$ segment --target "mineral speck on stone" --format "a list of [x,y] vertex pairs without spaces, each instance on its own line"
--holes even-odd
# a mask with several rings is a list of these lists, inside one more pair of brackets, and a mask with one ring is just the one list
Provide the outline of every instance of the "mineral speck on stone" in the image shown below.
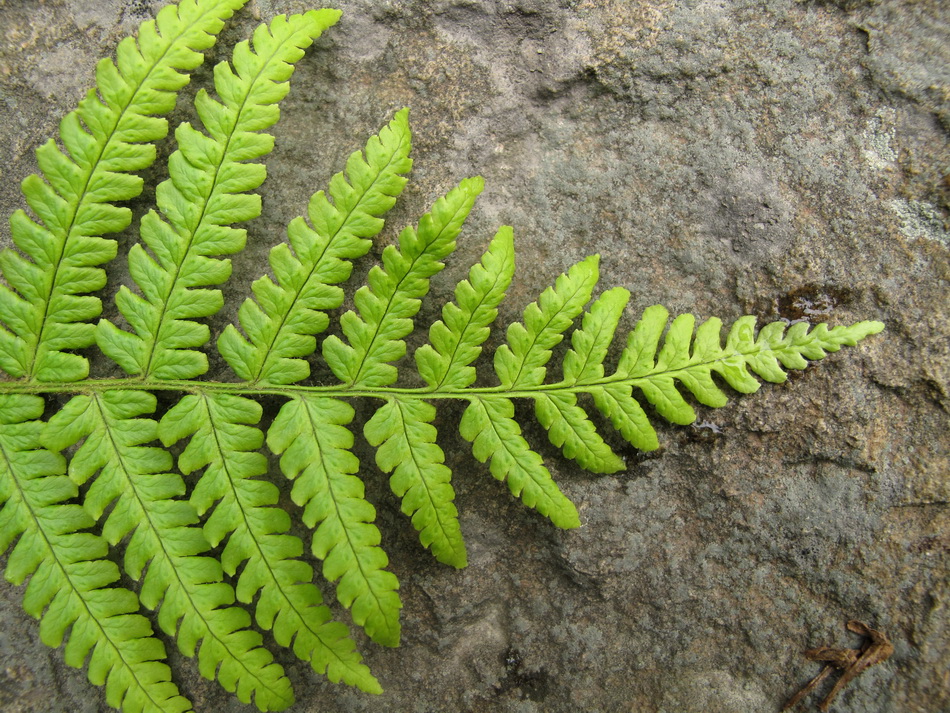
[[[871,318],[887,323],[887,331],[795,378],[698,417],[716,424],[715,438],[686,427],[660,426],[661,453],[644,455],[611,441],[629,464],[625,473],[594,477],[564,460],[538,427],[524,429],[582,515],[581,529],[561,532],[516,501],[470,456],[456,430],[459,410],[440,409],[440,427],[471,562],[462,572],[438,565],[422,550],[363,444],[361,470],[402,589],[404,641],[395,651],[357,642],[386,691],[378,698],[329,683],[285,651],[279,656],[297,690],[293,713],[462,711],[476,713],[759,713],[776,710],[816,669],[800,652],[817,642],[839,640],[843,620],[858,619],[888,633],[895,654],[852,681],[833,703],[836,713],[930,713],[948,709],[950,509],[950,262],[946,238],[950,211],[950,6],[942,0],[635,0],[336,0],[344,15],[300,64],[277,129],[261,219],[249,226],[249,249],[237,258],[213,332],[229,322],[286,222],[398,108],[409,106],[414,130],[414,180],[373,252],[374,256],[438,196],[467,175],[484,175],[487,187],[418,321],[427,326],[501,224],[514,226],[519,270],[497,323],[508,324],[558,274],[589,253],[601,254],[602,286],[624,285],[633,293],[625,324],[655,302],[704,317],[777,319],[797,304],[804,319],[843,324]],[[4,217],[23,204],[17,184],[37,168],[33,153],[92,84],[96,60],[165,2],[110,0],[0,0],[0,204]],[[105,694],[39,641],[38,626],[21,608],[22,589],[0,584],[0,710],[12,713],[105,713]],[[167,643],[177,681],[200,713],[249,711]],[[305,0],[251,0],[226,29],[223,47],[247,36],[259,18],[308,8]],[[194,120],[186,101],[211,75],[206,66],[186,90],[176,120]],[[160,161],[145,178],[163,178]],[[4,219],[0,242],[11,245]],[[131,204],[140,216],[149,201]]]

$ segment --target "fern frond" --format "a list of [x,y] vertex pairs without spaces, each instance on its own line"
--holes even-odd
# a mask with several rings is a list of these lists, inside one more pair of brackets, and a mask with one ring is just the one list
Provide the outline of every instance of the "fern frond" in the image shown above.
[[437,560],[458,568],[467,566],[467,557],[454,502],[455,494],[451,484],[451,471],[444,464],[444,453],[436,443],[436,428],[430,424],[435,419],[436,411],[432,405],[420,400],[404,400],[397,397],[387,401],[365,425],[364,434],[371,445],[378,447],[375,460],[382,471],[393,473],[389,483],[394,493],[402,499],[402,512],[410,517],[424,547],[430,547]]
[[247,0],[184,0],[180,5],[164,7],[155,20],[141,24],[137,40],[129,36],[119,44],[116,61],[101,59],[96,72],[97,85],[59,125],[64,151],[51,139],[36,152],[42,175],[31,175],[21,183],[24,195],[38,222],[19,209],[11,217],[11,237],[26,258],[9,249],[0,254],[0,269],[12,290],[0,284],[0,317],[6,328],[0,327],[0,367],[10,375],[46,381],[73,381],[87,377],[87,358],[67,351],[92,345],[95,328],[87,322],[101,314],[100,298],[83,295],[105,286],[105,272],[97,266],[116,257],[116,242],[100,236],[123,230],[131,220],[130,210],[113,204],[133,198],[142,191],[143,181],[131,173],[149,166],[155,159],[155,143],[167,134],[167,121],[158,117],[173,110],[177,93],[188,81],[188,73],[204,61],[200,51],[212,46],[225,20]]
[[599,256],[594,255],[572,266],[568,272],[557,278],[555,286],[544,291],[537,302],[529,305],[524,312],[524,323],[514,323],[507,329],[507,344],[499,346],[494,355],[494,367],[504,388],[513,389],[540,385],[544,380],[546,371],[545,366],[551,356],[551,349],[562,340],[564,331],[568,328],[590,300],[593,289],[597,282]]
[[403,338],[413,331],[412,318],[416,315],[429,288],[429,278],[445,266],[440,262],[455,249],[455,240],[484,185],[482,178],[477,177],[464,180],[444,197],[437,200],[431,211],[420,219],[417,231],[408,226],[399,236],[399,247],[387,246],[382,255],[383,267],[376,266],[370,271],[368,284],[357,291],[354,298],[359,314],[350,310],[341,317],[341,325],[349,345],[333,334],[323,342],[323,355],[336,377],[351,387],[378,387],[390,385],[396,381],[397,369],[389,363],[404,356],[406,347]]
[[300,216],[288,225],[289,245],[281,242],[270,251],[270,264],[277,282],[265,276],[254,282],[253,288],[257,301],[247,299],[239,311],[240,325],[248,339],[243,338],[234,326],[228,325],[218,341],[219,351],[239,377],[248,381],[270,384],[289,384],[306,378],[311,370],[304,358],[315,351],[316,341],[313,336],[323,331],[329,323],[324,311],[341,306],[344,292],[335,285],[348,279],[352,269],[351,261],[363,256],[373,244],[370,240],[383,228],[382,216],[391,209],[406,183],[402,175],[409,171],[412,163],[408,156],[411,144],[407,110],[401,110],[382,131],[367,142],[364,155],[357,151],[348,158],[346,174],[337,173],[329,184],[329,199],[322,190],[313,195],[308,206],[309,224]]
[[496,234],[482,260],[471,268],[468,279],[459,283],[455,290],[456,302],[446,304],[442,311],[442,320],[435,322],[429,330],[430,343],[418,348],[414,354],[419,374],[433,390],[466,388],[476,381],[475,367],[468,366],[481,354],[481,344],[489,337],[491,324],[497,316],[497,310],[515,272],[513,234],[511,227],[503,226]]
[[580,520],[575,506],[559,489],[542,461],[541,456],[531,449],[521,434],[521,428],[514,418],[514,405],[510,399],[496,396],[472,397],[460,424],[461,435],[473,445],[473,453],[480,462],[490,461],[490,471],[497,480],[506,481],[512,494],[521,498],[524,503],[550,519],[556,526],[567,529],[580,527]]
[[65,458],[42,448],[40,441],[44,405],[41,397],[26,395],[2,395],[0,403],[0,553],[17,540],[7,562],[5,577],[16,585],[30,578],[24,597],[24,607],[29,614],[41,620],[40,635],[44,643],[56,648],[66,641],[65,660],[70,665],[81,669],[88,658],[88,677],[94,684],[105,685],[108,703],[129,713],[181,713],[192,708],[171,681],[163,644],[154,637],[148,621],[138,613],[138,599],[132,591],[112,585],[119,579],[118,567],[107,559],[108,544],[100,537],[87,531],[95,522],[80,506],[69,503],[78,495],[78,487],[65,476]]
[[288,534],[291,520],[285,511],[276,507],[280,494],[273,484],[257,478],[267,472],[267,460],[258,450],[263,442],[263,433],[256,427],[263,413],[259,404],[251,399],[228,395],[189,394],[163,415],[158,432],[166,447],[186,438],[190,439],[178,460],[179,468],[186,475],[201,468],[206,469],[192,491],[191,501],[200,516],[214,508],[203,529],[213,547],[227,539],[221,559],[225,572],[232,576],[241,570],[236,589],[238,599],[246,605],[256,601],[256,622],[264,629],[272,629],[279,644],[293,648],[297,656],[334,682],[342,681],[377,694],[383,689],[362,662],[345,625],[333,621],[317,587],[312,583],[313,569],[299,558],[304,548],[299,538]]
[[313,554],[323,561],[323,575],[331,582],[338,581],[335,598],[351,610],[353,619],[375,642],[388,646],[398,646],[400,633],[399,614],[402,605],[397,592],[398,580],[386,569],[388,557],[379,545],[382,537],[373,522],[376,509],[364,498],[364,485],[357,476],[359,462],[351,450],[354,440],[348,426],[354,415],[353,408],[341,400],[322,397],[300,396],[285,402],[267,433],[267,444],[274,453],[280,455],[280,466],[284,474],[293,481],[292,500],[304,509],[303,520],[308,527],[316,528],[312,543]]
[[142,292],[142,297],[123,286],[116,297],[117,306],[135,332],[125,332],[107,320],[101,320],[96,334],[99,347],[129,373],[162,379],[190,379],[207,371],[207,355],[194,349],[205,344],[211,336],[207,325],[193,321],[216,313],[224,303],[220,290],[203,288],[225,282],[231,273],[230,261],[216,257],[242,251],[247,231],[228,227],[260,215],[260,196],[246,193],[263,184],[266,173],[264,166],[253,162],[273,149],[274,137],[263,132],[279,119],[278,103],[287,94],[293,65],[316,38],[339,18],[339,11],[323,10],[289,17],[277,16],[269,25],[259,25],[253,36],[253,52],[247,40],[235,46],[233,68],[225,61],[215,67],[215,88],[222,101],[218,102],[201,89],[194,103],[209,137],[184,122],[175,134],[179,147],[169,160],[170,178],[158,186],[156,197],[161,216],[153,210],[142,219],[141,236],[154,258],[138,243],[128,255],[131,275]]
[[[514,274],[513,231],[501,227],[413,356],[422,387],[400,385],[398,372],[431,278],[441,270],[484,184],[480,178],[465,179],[383,252],[335,335],[323,339],[321,353],[334,378],[303,384],[331,310],[341,307],[353,261],[367,253],[406,182],[411,140],[407,110],[400,111],[311,201],[270,254],[271,276],[261,277],[216,346],[239,380],[194,380],[207,371],[208,318],[223,305],[219,286],[231,276],[227,256],[245,248],[246,232],[231,226],[259,215],[263,164],[295,61],[340,14],[332,9],[276,18],[213,70],[217,99],[200,90],[195,101],[202,132],[185,123],[176,130],[177,150],[128,262],[136,289],[121,288],[116,301],[128,329],[100,320],[101,304],[91,293],[106,284],[101,265],[115,257],[116,243],[101,236],[128,226],[130,211],[113,204],[139,194],[142,183],[133,173],[151,163],[176,93],[240,0],[184,0],[120,45],[116,62],[102,61],[94,89],[61,124],[62,147],[51,141],[37,151],[41,172],[22,183],[33,218],[20,210],[11,218],[17,251],[0,253],[0,368],[20,380],[0,381],[0,550],[11,549],[5,576],[26,586],[24,607],[41,621],[40,636],[105,688],[108,702],[131,713],[184,713],[190,706],[173,685],[164,653],[139,605],[155,610],[157,624],[187,656],[197,657],[200,673],[263,710],[282,710],[294,701],[290,683],[251,621],[326,677],[378,694],[381,690],[342,623],[333,622],[277,488],[266,476],[265,444],[278,457],[304,524],[314,530],[310,546],[338,600],[374,642],[398,645],[402,604],[353,450],[354,399],[380,402],[363,432],[424,545],[442,562],[461,569],[467,562],[450,470],[437,439],[437,401],[466,401],[459,430],[478,459],[522,501],[563,529],[580,526],[578,512],[524,436],[515,415],[515,399],[530,404],[552,443],[586,470],[609,474],[625,467],[588,414],[589,400],[636,448],[657,449],[659,440],[647,412],[683,425],[697,418],[692,405],[724,406],[726,385],[745,394],[884,328],[875,321],[844,327],[769,324],[757,331],[753,317],[737,319],[723,341],[721,320],[680,315],[671,322],[664,307],[649,307],[627,338],[615,370],[605,364],[630,294],[623,288],[608,289],[589,305],[598,280],[598,255],[575,264],[528,307],[493,356],[496,385],[479,386],[475,366]],[[131,377],[89,380],[87,358],[73,352],[94,342]],[[547,377],[553,350],[570,333],[560,379]],[[73,396],[45,424],[42,393]],[[265,436],[261,427],[268,398],[283,401]],[[157,421],[159,391],[178,397]],[[116,585],[123,572],[138,582],[138,594]]]
[[44,445],[58,451],[81,443],[69,464],[70,477],[80,485],[95,475],[83,505],[95,520],[111,505],[102,534],[113,545],[128,537],[123,566],[131,578],[142,581],[140,599],[147,608],[159,610],[159,625],[167,635],[176,637],[181,653],[198,657],[201,674],[215,680],[246,703],[253,697],[260,710],[282,710],[294,700],[289,682],[267,649],[263,649],[261,635],[247,629],[251,621],[245,609],[232,606],[236,598],[232,587],[223,581],[222,565],[205,554],[211,547],[197,524],[199,517],[189,502],[177,498],[186,492],[181,476],[171,473],[171,456],[163,449],[145,445],[157,439],[157,423],[148,416],[155,412],[156,400],[148,391],[115,391],[75,397],[51,419],[44,435]]

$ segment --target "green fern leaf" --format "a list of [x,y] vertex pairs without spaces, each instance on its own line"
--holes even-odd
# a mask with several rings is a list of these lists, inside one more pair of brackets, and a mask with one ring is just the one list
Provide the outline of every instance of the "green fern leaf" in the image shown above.
[[481,462],[490,461],[491,474],[498,480],[506,481],[512,494],[521,498],[524,503],[550,519],[557,526],[566,529],[580,527],[579,515],[573,503],[563,495],[537,453],[530,448],[522,436],[520,427],[514,419],[514,406],[510,399],[484,396],[472,398],[463,415],[460,427],[461,436],[472,443],[474,456]]
[[503,386],[512,390],[527,386],[536,386],[543,383],[546,371],[545,366],[551,356],[551,349],[562,340],[563,334],[591,298],[592,291],[598,280],[598,256],[592,256],[570,268],[568,272],[557,279],[555,287],[546,289],[537,302],[529,305],[524,312],[524,324],[514,323],[508,328],[507,337],[508,343],[499,347],[495,352],[494,359],[495,370]]
[[304,508],[303,521],[308,527],[315,528],[312,545],[313,554],[324,561],[322,574],[331,582],[339,581],[336,590],[337,601],[351,609],[353,618],[375,642],[388,646],[398,646],[400,633],[399,614],[402,605],[397,593],[398,583],[396,577],[385,569],[389,559],[379,545],[381,535],[373,523],[376,509],[364,498],[364,485],[356,475],[360,464],[351,451],[354,436],[346,427],[355,415],[351,406],[337,399],[301,396],[285,403],[268,431],[267,444],[274,453],[280,455],[280,465],[284,474],[295,481],[292,491],[293,502]]
[[436,202],[431,211],[422,217],[417,230],[407,227],[399,236],[399,248],[388,246],[383,253],[383,267],[374,267],[369,274],[369,285],[361,288],[354,295],[359,314],[350,310],[341,317],[341,325],[349,346],[333,334],[323,342],[323,355],[335,375],[344,383],[354,387],[375,387],[388,386],[396,381],[397,369],[389,363],[405,355],[405,342],[401,339],[413,331],[413,320],[429,288],[429,278],[445,267],[441,261],[455,249],[455,240],[484,185],[483,179],[477,177],[463,180],[458,186]]
[[258,302],[247,299],[239,312],[241,328],[250,340],[246,340],[230,324],[218,340],[218,349],[239,377],[248,381],[275,384],[289,384],[306,378],[311,370],[303,358],[315,352],[316,341],[313,336],[323,331],[329,322],[324,311],[341,306],[344,292],[333,285],[346,281],[352,269],[350,261],[363,256],[372,245],[371,240],[383,227],[380,217],[390,210],[407,181],[400,175],[410,171],[411,161],[408,157],[411,144],[407,110],[401,110],[380,133],[369,140],[365,148],[365,159],[358,150],[347,161],[347,180],[341,172],[331,180],[329,190],[331,202],[322,191],[313,195],[308,208],[309,226],[303,218],[295,218],[288,227],[289,245],[282,243],[271,249],[270,261],[277,283],[265,275],[252,285]]
[[221,558],[225,572],[232,577],[241,569],[236,588],[237,598],[246,605],[255,601],[256,621],[263,629],[272,630],[279,645],[292,647],[298,657],[310,663],[316,672],[376,694],[383,689],[362,662],[345,625],[330,620],[331,615],[313,581],[313,569],[299,558],[304,549],[300,539],[287,533],[291,520],[284,510],[274,507],[280,495],[275,485],[257,478],[267,472],[267,461],[259,451],[264,434],[256,427],[263,413],[257,401],[219,393],[215,395],[187,395],[164,415],[158,428],[161,439],[167,447],[185,438],[191,438],[178,460],[180,470],[186,475],[200,468],[206,469],[192,491],[191,501],[200,516],[214,508],[203,529],[213,547],[227,539]]
[[615,375],[625,378],[644,375],[655,367],[655,357],[662,336],[668,323],[669,313],[663,306],[655,305],[644,310],[633,331],[629,333],[626,347],[623,351]]
[[[565,456],[577,461],[585,469],[598,473],[612,473],[625,469],[625,464],[603,440],[583,409],[577,405],[577,395],[571,392],[541,394],[535,398],[535,411],[539,421],[548,432],[549,438],[554,445],[560,447]],[[584,315],[581,328],[571,334],[572,348],[566,353],[563,368],[564,376],[563,385],[572,385],[595,382],[604,376],[603,362],[614,335],[624,308],[629,300],[629,292],[622,288],[615,288],[602,294]]]
[[481,354],[481,344],[489,337],[489,326],[497,316],[497,311],[514,274],[514,257],[513,234],[510,227],[504,226],[499,230],[481,261],[472,267],[468,279],[459,283],[455,289],[456,303],[447,303],[442,312],[443,319],[433,324],[429,333],[431,344],[422,345],[414,354],[420,375],[434,391],[443,388],[458,389],[470,386],[476,379],[475,369],[469,365]]
[[[775,383],[783,383],[788,375],[781,369],[807,369],[808,362],[823,359],[827,354],[836,352],[843,346],[853,346],[868,336],[881,332],[885,326],[875,321],[864,321],[848,326],[839,326],[829,329],[826,324],[819,324],[810,330],[807,323],[795,323],[785,331],[786,324],[781,322],[763,326],[753,344],[751,340],[754,322],[752,318],[742,318],[736,322],[728,337],[727,347],[745,355],[749,368],[765,380]],[[725,366],[720,366],[720,372],[737,390],[749,393],[753,391],[741,387],[740,377],[731,373]]]
[[156,259],[137,243],[129,253],[129,269],[143,297],[122,286],[116,297],[117,306],[136,333],[124,332],[107,320],[101,320],[96,334],[99,347],[129,373],[162,379],[189,379],[207,371],[207,355],[192,348],[203,346],[211,337],[208,327],[193,320],[215,314],[224,303],[220,290],[202,288],[226,282],[231,273],[230,261],[215,257],[243,251],[247,232],[229,227],[232,223],[250,220],[260,215],[260,196],[246,194],[264,182],[266,172],[262,164],[248,163],[272,151],[273,136],[261,132],[279,119],[278,103],[287,94],[293,65],[316,38],[339,18],[339,12],[327,10],[286,17],[280,16],[255,30],[253,52],[246,40],[235,47],[232,67],[224,61],[215,67],[215,88],[223,102],[217,102],[201,89],[194,103],[209,137],[184,123],[175,131],[179,147],[169,160],[170,177],[157,188],[157,203],[165,221],[153,210],[142,219],[141,237]]
[[0,254],[0,269],[13,291],[0,284],[0,314],[7,329],[0,328],[0,368],[15,377],[23,376],[44,381],[75,381],[88,375],[87,358],[66,351],[92,345],[95,329],[86,322],[101,314],[101,300],[83,294],[101,289],[106,284],[105,272],[97,266],[116,257],[116,242],[99,236],[123,230],[131,221],[131,211],[112,204],[136,197],[142,190],[142,179],[130,174],[149,166],[155,159],[154,143],[165,136],[168,122],[158,117],[173,110],[177,93],[188,81],[187,73],[204,61],[200,51],[212,46],[226,19],[247,0],[186,0],[178,6],[169,6],[139,28],[138,40],[128,37],[119,44],[116,63],[104,58],[97,67],[97,86],[59,125],[65,153],[51,139],[36,152],[42,176],[32,175],[22,182],[23,193],[38,222],[19,209],[10,219],[13,242],[29,259],[9,250]]
[[[382,401],[363,431],[425,546],[442,562],[462,568],[467,560],[450,474],[437,439],[436,401],[465,401],[460,430],[478,459],[522,501],[561,528],[579,527],[578,510],[560,490],[515,418],[515,399],[530,402],[550,441],[586,470],[607,473],[625,468],[586,412],[587,398],[634,447],[655,450],[659,440],[643,405],[675,424],[696,419],[691,400],[711,408],[726,404],[725,386],[746,393],[881,330],[877,321],[839,327],[769,324],[756,331],[753,317],[737,319],[722,342],[723,323],[682,314],[671,322],[664,307],[649,307],[630,334],[613,373],[605,364],[630,293],[621,287],[606,291],[585,311],[598,281],[598,255],[574,265],[524,311],[493,355],[497,386],[477,386],[476,363],[515,271],[512,230],[502,227],[413,356],[423,387],[399,386],[399,368],[431,278],[441,270],[484,183],[467,178],[389,246],[341,320],[341,334],[316,341],[343,300],[353,261],[365,255],[406,183],[411,140],[406,109],[399,112],[311,201],[270,254],[271,276],[261,277],[216,346],[240,381],[193,380],[207,371],[208,317],[220,310],[230,255],[244,248],[245,232],[230,226],[257,216],[265,168],[257,162],[274,144],[266,130],[277,121],[295,61],[340,14],[330,9],[271,21],[214,70],[218,101],[199,91],[195,106],[206,133],[181,125],[167,180],[157,188],[157,211],[145,216],[128,264],[139,293],[122,287],[116,302],[131,331],[98,318],[105,263],[115,257],[115,242],[101,237],[129,225],[129,210],[113,205],[141,192],[136,172],[151,162],[175,94],[240,0],[184,0],[120,45],[116,62],[100,62],[96,89],[61,124],[62,150],[52,141],[37,151],[42,175],[26,179],[23,190],[38,223],[19,210],[12,219],[15,250],[0,255],[8,287],[0,287],[0,367],[20,381],[0,381],[0,549],[11,549],[5,576],[26,586],[24,607],[41,621],[40,636],[105,688],[108,702],[129,712],[181,713],[190,707],[171,681],[164,648],[138,610],[143,603],[184,654],[197,657],[200,672],[263,710],[282,710],[294,700],[289,682],[250,620],[325,676],[376,694],[381,691],[342,623],[332,621],[277,487],[268,480],[264,443],[278,457],[305,525],[314,529],[310,548],[340,602],[374,642],[398,645],[401,602],[353,450],[354,398]],[[71,350],[91,346],[94,334],[102,351],[132,376],[108,380],[87,379],[88,361]],[[563,360],[561,380],[546,379],[552,352],[582,313]],[[306,381],[317,346],[331,375],[320,386]],[[43,393],[73,396],[45,424]],[[264,401],[283,400],[264,437]],[[119,559],[139,594],[118,586]],[[158,391],[179,395],[158,415]],[[178,445],[177,472],[168,448]]]
[[597,381],[604,376],[603,362],[612,341],[624,309],[629,301],[630,294],[625,288],[614,288],[602,294],[584,315],[581,328],[574,331],[571,336],[572,348],[566,353],[563,366],[564,382],[567,386]]
[[548,432],[549,438],[554,445],[560,447],[566,457],[577,461],[580,466],[594,473],[614,473],[625,469],[625,464],[600,437],[585,411],[577,403],[576,394],[568,393],[541,394],[535,397],[535,410],[538,420]]
[[98,685],[106,685],[108,704],[131,713],[180,713],[192,707],[171,682],[163,645],[153,637],[150,623],[138,613],[138,599],[132,591],[112,586],[120,578],[117,566],[107,559],[107,542],[86,530],[95,523],[80,506],[68,503],[78,495],[78,489],[65,475],[65,459],[41,447],[43,399],[28,395],[2,395],[0,405],[0,553],[19,537],[9,557],[5,573],[7,579],[16,585],[31,577],[24,596],[24,608],[33,616],[41,619],[40,635],[44,643],[56,648],[66,641],[65,656],[67,663],[80,669],[88,658],[88,679]]
[[393,492],[402,499],[402,512],[411,517],[423,545],[430,548],[439,561],[461,569],[467,565],[467,558],[454,503],[455,494],[450,482],[452,473],[444,464],[444,453],[435,442],[436,430],[431,424],[437,412],[432,405],[420,400],[403,400],[396,398],[386,402],[365,425],[364,434],[371,445],[378,447],[376,461],[381,470],[393,473],[390,482]]
[[158,624],[168,635],[177,637],[179,649],[187,656],[198,656],[200,672],[208,679],[215,679],[246,703],[253,697],[260,710],[281,710],[294,701],[289,682],[262,643],[261,635],[247,629],[251,622],[245,610],[234,606],[234,590],[223,581],[222,565],[205,554],[211,547],[199,527],[197,513],[187,501],[176,499],[186,491],[181,477],[171,472],[171,457],[166,450],[145,445],[157,439],[157,422],[144,416],[154,413],[156,401],[150,393],[139,391],[108,391],[103,394],[76,397],[52,418],[44,434],[44,444],[55,450],[67,449],[84,439],[70,463],[70,477],[79,484],[95,476],[83,505],[94,519],[101,517],[106,507],[113,505],[103,525],[103,536],[114,545],[128,537],[123,567],[129,576],[142,582],[140,596],[145,607],[159,610]]
[[609,418],[612,424],[630,444],[641,450],[650,451],[660,448],[657,434],[640,404],[632,395],[632,388],[630,384],[619,383],[592,387],[590,392],[599,411]]
[[[615,375],[628,385],[637,387],[662,416],[673,423],[687,425],[696,419],[695,411],[680,393],[677,384],[681,385],[702,404],[711,407],[723,407],[727,402],[726,396],[712,379],[712,372],[719,373],[731,387],[742,393],[752,393],[758,390],[759,382],[749,373],[749,369],[768,381],[780,383],[787,378],[782,366],[791,369],[805,369],[809,359],[818,360],[845,345],[853,345],[862,339],[883,329],[880,322],[861,322],[851,326],[828,329],[826,325],[818,325],[811,332],[807,323],[793,324],[786,333],[786,324],[778,322],[764,326],[755,338],[753,317],[744,317],[736,321],[730,331],[725,348],[720,343],[721,321],[715,318],[705,321],[694,333],[695,319],[692,315],[681,315],[674,319],[657,354],[662,334],[668,319],[668,313],[663,307],[655,306],[647,309],[628,341]],[[632,434],[645,432],[643,425],[644,416],[635,415],[638,407],[632,407],[618,391],[609,396],[603,392],[594,393],[597,404],[622,429],[636,447],[655,446],[655,434],[645,442]],[[641,425],[624,424],[621,411],[638,420]]]

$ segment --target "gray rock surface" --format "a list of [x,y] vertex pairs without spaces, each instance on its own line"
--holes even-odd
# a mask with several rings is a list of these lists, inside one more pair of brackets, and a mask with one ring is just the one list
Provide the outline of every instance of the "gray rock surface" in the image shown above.
[[[363,473],[405,601],[403,646],[389,651],[359,639],[364,655],[386,690],[379,698],[330,684],[282,652],[299,699],[291,711],[512,712],[772,712],[820,669],[800,653],[809,646],[858,644],[843,626],[854,617],[888,633],[896,649],[892,659],[859,677],[833,705],[837,713],[933,712],[950,709],[948,410],[950,406],[948,217],[950,206],[950,10],[941,0],[819,1],[765,0],[338,0],[344,16],[302,63],[284,108],[264,195],[264,216],[254,224],[227,294],[235,307],[285,222],[396,109],[409,105],[415,133],[413,182],[379,242],[383,245],[461,177],[480,173],[488,184],[450,265],[439,278],[420,320],[428,324],[500,223],[514,225],[520,268],[500,320],[505,325],[559,273],[588,253],[602,254],[602,286],[624,285],[633,292],[627,325],[651,303],[704,316],[886,322],[888,331],[793,378],[716,410],[700,408],[700,427],[659,426],[663,451],[646,457],[612,440],[629,460],[626,473],[593,477],[562,458],[533,424],[525,430],[581,513],[584,527],[564,533],[522,506],[473,459],[455,429],[459,411],[446,410],[439,423],[455,482],[471,566],[459,573],[432,562],[399,512],[365,444]],[[162,3],[144,0],[0,0],[0,206],[5,216],[21,203],[16,185],[36,168],[33,152],[92,83],[94,63]],[[101,692],[39,641],[37,624],[20,609],[21,588],[0,583],[0,709],[13,713],[90,713],[108,710]],[[175,676],[200,713],[249,711],[175,653]],[[256,17],[306,9],[301,0],[252,0],[225,31],[226,46],[247,35]]]

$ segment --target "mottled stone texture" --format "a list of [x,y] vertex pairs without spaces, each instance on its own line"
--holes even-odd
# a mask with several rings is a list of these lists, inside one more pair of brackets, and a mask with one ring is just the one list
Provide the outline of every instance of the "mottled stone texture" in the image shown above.
[[[456,431],[459,409],[446,408],[438,420],[455,481],[471,566],[457,573],[432,561],[399,511],[365,444],[359,446],[367,485],[404,599],[404,643],[397,651],[358,642],[386,690],[379,699],[327,683],[286,653],[281,655],[299,695],[293,711],[667,712],[772,712],[820,669],[800,654],[811,645],[857,645],[844,623],[854,617],[888,633],[897,649],[890,661],[858,678],[833,706],[838,713],[933,712],[950,708],[948,409],[948,211],[950,207],[950,8],[940,0],[903,1],[339,0],[344,18],[303,61],[283,111],[260,218],[226,292],[232,301],[244,295],[283,224],[397,108],[410,106],[415,135],[413,182],[374,254],[433,200],[465,175],[483,174],[488,187],[421,317],[428,323],[500,223],[514,225],[520,269],[501,316],[506,323],[572,262],[596,251],[602,255],[603,286],[624,285],[633,292],[627,325],[650,303],[730,320],[741,315],[844,323],[879,318],[888,331],[793,378],[717,410],[700,408],[700,427],[661,426],[662,451],[645,457],[612,439],[630,464],[619,476],[591,476],[559,456],[535,424],[524,430],[582,513],[583,528],[564,533],[518,503],[471,458]],[[20,204],[16,184],[36,167],[33,152],[92,83],[94,62],[162,3],[143,0],[0,0],[0,204],[5,215]],[[20,610],[20,589],[0,584],[0,708],[11,713],[89,713],[108,710],[100,692],[38,641],[38,626]],[[176,677],[201,713],[249,711],[175,654]],[[247,35],[256,18],[307,7],[301,0],[253,0],[224,33],[228,44]]]

